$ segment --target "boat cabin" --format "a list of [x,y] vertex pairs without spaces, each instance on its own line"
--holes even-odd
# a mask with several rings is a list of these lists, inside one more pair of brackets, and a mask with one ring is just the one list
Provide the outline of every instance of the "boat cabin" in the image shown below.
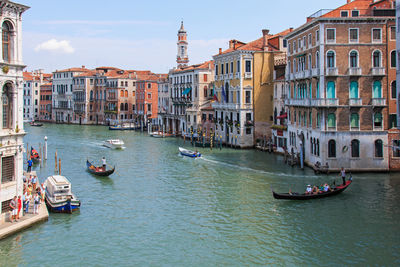
[[46,181],[46,190],[49,195],[49,196],[53,197],[57,200],[60,200],[67,197],[72,195],[71,188],[71,184],[66,177],[59,175],[52,175],[54,176],[49,176]]

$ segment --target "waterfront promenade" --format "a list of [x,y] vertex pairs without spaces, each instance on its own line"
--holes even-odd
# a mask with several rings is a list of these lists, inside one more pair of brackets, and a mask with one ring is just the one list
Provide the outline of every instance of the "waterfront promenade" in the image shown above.
[[[292,266],[329,265],[333,266],[352,265],[365,266],[370,265],[391,266],[400,264],[400,241],[395,233],[399,231],[400,180],[397,174],[387,173],[353,175],[353,184],[342,194],[331,198],[303,202],[274,200],[272,196],[271,187],[277,192],[302,191],[306,186],[341,180],[338,173],[317,176],[308,167],[304,171],[284,165],[283,157],[254,150],[210,149],[197,148],[204,158],[194,160],[178,154],[178,146],[190,147],[189,143],[177,138],[151,138],[146,133],[109,131],[106,127],[46,124],[36,128],[25,125],[27,133],[24,142],[33,145],[43,142],[43,137],[48,136],[48,161],[35,169],[41,181],[54,172],[54,153],[56,148],[62,163],[62,173],[72,182],[72,190],[82,202],[80,211],[72,214],[51,214],[47,222],[0,241],[0,266],[50,266],[55,264],[54,255],[63,254],[55,260],[58,266],[159,266],[230,266],[267,265]],[[106,157],[108,165],[116,165],[116,172],[108,178],[97,177],[87,173],[85,163],[87,158],[98,165],[102,156]],[[127,149],[120,151],[112,150],[102,146],[102,140],[117,138],[124,140]]]

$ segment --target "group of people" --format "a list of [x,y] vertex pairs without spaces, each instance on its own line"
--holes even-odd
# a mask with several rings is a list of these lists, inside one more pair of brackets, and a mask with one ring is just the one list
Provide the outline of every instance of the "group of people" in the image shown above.
[[39,184],[37,176],[28,173],[29,177],[24,177],[23,195],[16,196],[11,200],[9,205],[11,210],[10,217],[10,222],[17,222],[20,218],[21,212],[22,210],[22,216],[29,212],[29,207],[32,202],[33,204],[33,214],[38,214],[38,210],[41,203],[44,199],[45,193],[45,189],[44,184]]
[[[319,186],[320,187],[316,186],[311,187],[311,185],[307,185],[307,187],[305,193],[306,194],[315,194],[327,192],[333,191],[327,183],[324,184]],[[342,184],[343,186],[346,185],[346,172],[344,168],[342,166],[340,173],[341,178],[343,183]]]

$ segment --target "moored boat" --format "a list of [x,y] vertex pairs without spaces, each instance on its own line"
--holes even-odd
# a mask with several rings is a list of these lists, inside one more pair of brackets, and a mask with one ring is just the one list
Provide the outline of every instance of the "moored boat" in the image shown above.
[[30,122],[30,126],[39,127],[43,126],[43,124],[41,123],[34,122]]
[[31,156],[30,154],[31,160],[32,160],[34,164],[38,164],[40,161],[40,156],[38,152],[32,147],[31,148],[31,154],[30,152]]
[[115,168],[114,166],[112,169],[106,170],[102,167],[97,167],[92,164],[92,163],[87,160],[87,169],[89,173],[100,176],[108,176],[112,174],[114,172]]
[[118,139],[108,139],[110,140],[106,140],[103,142],[103,146],[114,149],[123,149],[124,147],[124,142],[122,140]]
[[71,213],[79,208],[81,204],[80,200],[76,198],[76,196],[72,193],[71,188],[71,184],[66,177],[59,175],[53,175],[48,177],[44,183],[46,188],[45,199],[48,209],[52,212]]
[[124,123],[122,124],[115,125],[113,126],[109,126],[109,130],[136,130],[140,128],[136,125],[132,123]]
[[197,152],[198,151],[193,151],[185,149],[181,147],[179,147],[179,151],[181,155],[194,158],[199,157],[201,157],[201,153]]
[[342,185],[342,184],[331,189],[331,191],[324,192],[320,193],[312,193],[308,194],[304,193],[293,193],[295,192],[287,193],[277,193],[272,190],[273,196],[276,199],[283,199],[300,200],[304,200],[321,198],[333,196],[338,194],[342,192],[347,189],[352,182],[352,181],[351,177],[348,181],[346,181],[345,185]]

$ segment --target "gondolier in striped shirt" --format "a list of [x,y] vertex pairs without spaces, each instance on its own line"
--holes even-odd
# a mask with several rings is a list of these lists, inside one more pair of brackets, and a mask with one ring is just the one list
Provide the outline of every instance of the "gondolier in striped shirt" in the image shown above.
[[102,161],[104,172],[106,169],[106,160],[104,156],[103,155]]

